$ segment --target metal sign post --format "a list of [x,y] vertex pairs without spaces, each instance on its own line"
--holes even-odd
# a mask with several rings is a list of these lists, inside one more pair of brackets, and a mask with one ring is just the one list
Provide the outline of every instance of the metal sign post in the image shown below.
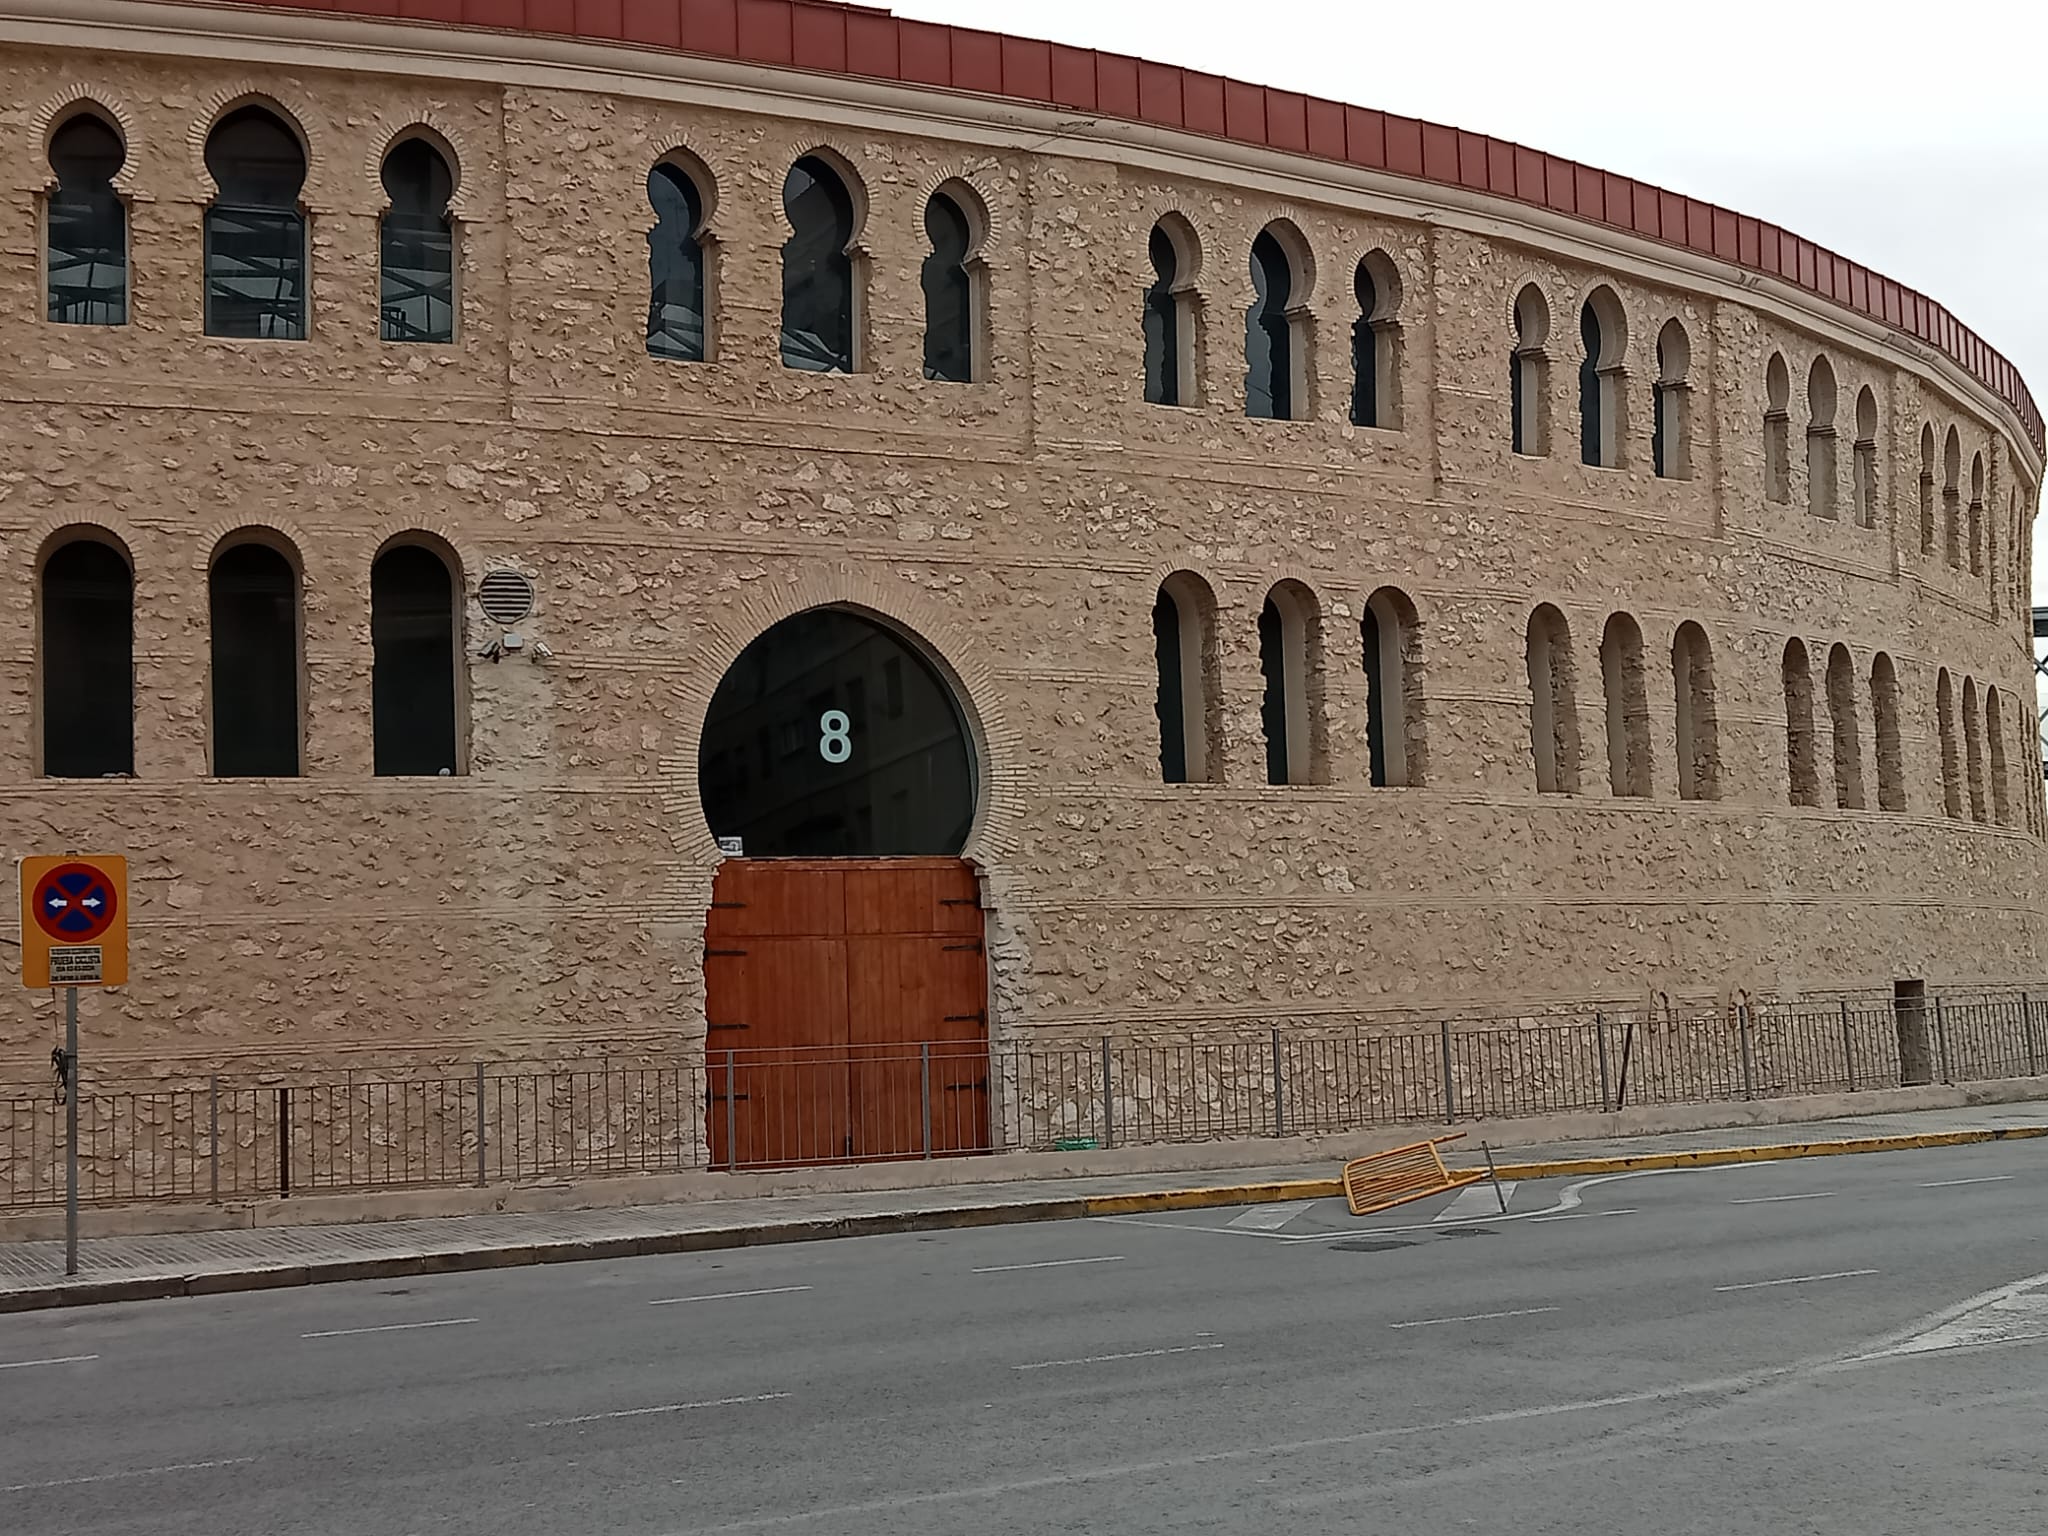
[[67,1134],[66,1171],[66,1276],[75,1276],[78,1272],[78,1228],[79,1206],[78,1145],[79,1059],[78,1022],[78,988],[68,985],[65,989],[66,1011],[65,1077]]

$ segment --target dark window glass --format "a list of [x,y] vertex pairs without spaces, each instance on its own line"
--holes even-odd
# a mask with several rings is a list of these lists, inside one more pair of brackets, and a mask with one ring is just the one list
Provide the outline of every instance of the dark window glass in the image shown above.
[[1258,621],[1259,655],[1264,684],[1261,715],[1266,751],[1267,783],[1274,785],[1288,784],[1287,710],[1283,623],[1276,604],[1268,597]]
[[51,322],[119,326],[127,321],[127,211],[111,185],[125,159],[125,150],[116,132],[102,120],[90,115],[73,118],[52,139],[49,159],[58,184],[47,201],[47,314]]
[[217,776],[296,776],[300,770],[299,751],[297,577],[285,555],[263,544],[245,543],[226,550],[214,561],[211,580],[213,774]]
[[298,141],[277,118],[260,108],[248,107],[230,114],[217,125],[207,142],[206,164],[218,187],[216,200],[207,208],[204,221],[205,333],[242,338],[303,339],[306,329],[306,230],[297,201],[305,176],[305,158]]
[[380,776],[453,774],[457,771],[454,585],[447,566],[432,550],[414,545],[400,545],[380,555],[372,568],[373,716],[374,772]]
[[1246,416],[1263,419],[1290,419],[1291,327],[1286,310],[1291,294],[1291,270],[1283,248],[1269,232],[1262,232],[1252,245],[1251,266],[1256,296],[1247,318]]
[[[975,804],[973,759],[964,723],[947,682],[915,647],[884,625],[841,610],[820,608],[780,622],[747,647],[720,683],[707,715],[700,755],[700,793],[710,827],[716,837],[737,837],[748,857],[955,855],[967,840]],[[783,748],[774,778],[756,771],[750,747],[764,731]],[[870,711],[865,701],[879,695],[888,707]]]
[[453,274],[453,236],[446,208],[454,190],[450,168],[437,150],[423,140],[409,139],[394,148],[383,166],[382,183],[392,203],[381,224],[381,336],[385,341],[449,343],[454,339]]
[[961,382],[972,381],[972,326],[970,278],[965,263],[971,237],[969,221],[957,204],[943,194],[932,197],[924,214],[926,229],[933,250],[923,263],[921,277],[926,313],[924,372],[927,379]]
[[1379,425],[1378,390],[1378,337],[1372,320],[1379,306],[1376,287],[1365,265],[1361,263],[1356,273],[1355,287],[1360,313],[1353,327],[1352,343],[1354,370],[1354,384],[1350,420],[1357,425],[1372,427]]
[[1180,405],[1180,344],[1178,302],[1173,288],[1178,278],[1178,256],[1170,237],[1163,228],[1155,226],[1150,235],[1149,256],[1157,277],[1145,295],[1144,324],[1146,363],[1145,399],[1152,404]]
[[1597,466],[1601,464],[1601,393],[1599,362],[1602,349],[1602,332],[1599,320],[1591,304],[1582,307],[1582,338],[1584,357],[1580,369],[1580,409],[1583,464]]
[[1162,780],[1167,783],[1187,783],[1183,680],[1181,658],[1181,620],[1176,601],[1162,588],[1157,598],[1152,617],[1157,673],[1156,711],[1160,729],[1160,756]]
[[703,218],[703,201],[692,179],[674,165],[657,164],[647,178],[647,192],[658,222],[648,235],[650,299],[646,331],[647,351],[655,356],[682,361],[702,361],[705,357],[704,295],[704,253],[699,233]]
[[132,572],[120,553],[106,544],[81,538],[52,552],[42,571],[41,662],[43,773],[50,777],[95,777],[133,772]]
[[1665,453],[1667,404],[1667,390],[1661,382],[1653,386],[1653,418],[1652,449],[1653,471],[1656,476],[1666,477],[1669,473],[1666,463]]
[[852,259],[848,251],[855,232],[852,198],[836,173],[820,159],[805,156],[790,168],[783,191],[785,208],[793,233],[783,248],[783,306],[780,353],[785,366],[806,371],[853,372],[854,301]]
[[1524,401],[1525,383],[1525,359],[1518,349],[1510,358],[1511,448],[1516,454],[1525,453]]
[[1377,613],[1368,605],[1361,618],[1361,637],[1365,671],[1368,683],[1368,720],[1369,783],[1374,786],[1384,786],[1388,783],[1385,757],[1384,678],[1381,631]]

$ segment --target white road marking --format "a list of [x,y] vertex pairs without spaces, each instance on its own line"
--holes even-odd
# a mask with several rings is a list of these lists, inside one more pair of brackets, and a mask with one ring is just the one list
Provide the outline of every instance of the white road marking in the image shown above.
[[1432,1218],[1432,1224],[1480,1219],[1490,1215],[1497,1218],[1503,1213],[1503,1200],[1511,1201],[1517,1181],[1501,1181],[1498,1196],[1491,1184],[1483,1182],[1465,1187],[1440,1211]]
[[1589,1211],[1579,1211],[1558,1215],[1536,1216],[1531,1218],[1532,1224],[1538,1224],[1561,1221],[1630,1215],[1639,1213],[1638,1208],[1616,1208],[1611,1210]]
[[1509,1318],[1558,1312],[1561,1308],[1554,1306],[1531,1308],[1396,1322],[1388,1324],[1390,1328],[1399,1329]]
[[1874,1342],[1864,1351],[1827,1368],[1841,1370],[1919,1354],[1951,1350],[2000,1347],[2048,1340],[2048,1286],[2048,1274],[2039,1274],[1978,1295]]
[[710,1301],[797,1293],[810,1291],[813,1287],[806,1285],[788,1286],[665,1298],[650,1300],[648,1305],[661,1306]]
[[1727,1202],[1733,1205],[1746,1205],[1766,1203],[1780,1203],[1833,1197],[1836,1192],[1828,1191],[1781,1195],[1768,1197],[1752,1197],[1736,1199]]
[[975,1274],[988,1274],[1123,1261],[1124,1256],[1115,1255],[1032,1262],[982,1267],[969,1271]]
[[101,1357],[97,1354],[85,1354],[66,1357],[58,1357],[8,1362],[0,1362],[0,1370],[79,1363],[97,1360]]
[[676,1403],[604,1412],[533,1422],[528,1425],[534,1428],[570,1426],[608,1420],[688,1411],[785,1399],[792,1395],[786,1391],[698,1401]]
[[1138,1351],[1114,1353],[1096,1356],[1038,1362],[1012,1366],[1013,1370],[1024,1371],[1174,1355],[1196,1352],[1217,1350],[1226,1347],[1220,1341]]
[[2004,1175],[1984,1176],[1928,1182],[1920,1184],[1920,1188],[1941,1188],[1997,1182],[2008,1181],[2016,1176]]
[[1715,1287],[1716,1292],[1730,1292],[1876,1275],[1880,1272],[1875,1269],[1858,1269],[1847,1271],[1833,1272],[1720,1286]]
[[1312,1206],[1316,1202],[1305,1200],[1255,1206],[1232,1218],[1228,1224],[1232,1228],[1257,1231],[1277,1231]]
[[256,1459],[253,1455],[187,1463],[163,1465],[125,1471],[0,1486],[0,1494],[95,1483],[169,1473],[205,1469],[249,1463]]
[[300,1334],[301,1339],[314,1339],[329,1338],[395,1331],[404,1331],[474,1324],[480,1320],[472,1317],[319,1331]]

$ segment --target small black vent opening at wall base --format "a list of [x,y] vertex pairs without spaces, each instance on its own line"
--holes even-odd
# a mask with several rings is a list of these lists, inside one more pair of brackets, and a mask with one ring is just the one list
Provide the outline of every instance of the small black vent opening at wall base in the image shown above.
[[497,568],[487,572],[480,581],[477,592],[477,600],[485,615],[498,625],[507,626],[515,625],[529,616],[533,610],[536,592],[533,582],[521,572],[510,568]]

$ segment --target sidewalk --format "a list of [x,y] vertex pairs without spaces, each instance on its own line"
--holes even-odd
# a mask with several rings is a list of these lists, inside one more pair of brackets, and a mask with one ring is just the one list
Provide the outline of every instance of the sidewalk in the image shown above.
[[[1177,1171],[704,1201],[595,1210],[461,1215],[420,1219],[84,1239],[80,1246],[81,1275],[64,1277],[62,1242],[31,1241],[0,1246],[0,1312],[83,1304],[887,1233],[1326,1197],[1339,1193],[1336,1165],[1326,1162],[1200,1174]],[[2048,1102],[2025,1102],[1494,1148],[1501,1175],[1528,1178],[1935,1146],[2048,1135]],[[1472,1166],[1481,1154],[1467,1142],[1453,1161]]]

